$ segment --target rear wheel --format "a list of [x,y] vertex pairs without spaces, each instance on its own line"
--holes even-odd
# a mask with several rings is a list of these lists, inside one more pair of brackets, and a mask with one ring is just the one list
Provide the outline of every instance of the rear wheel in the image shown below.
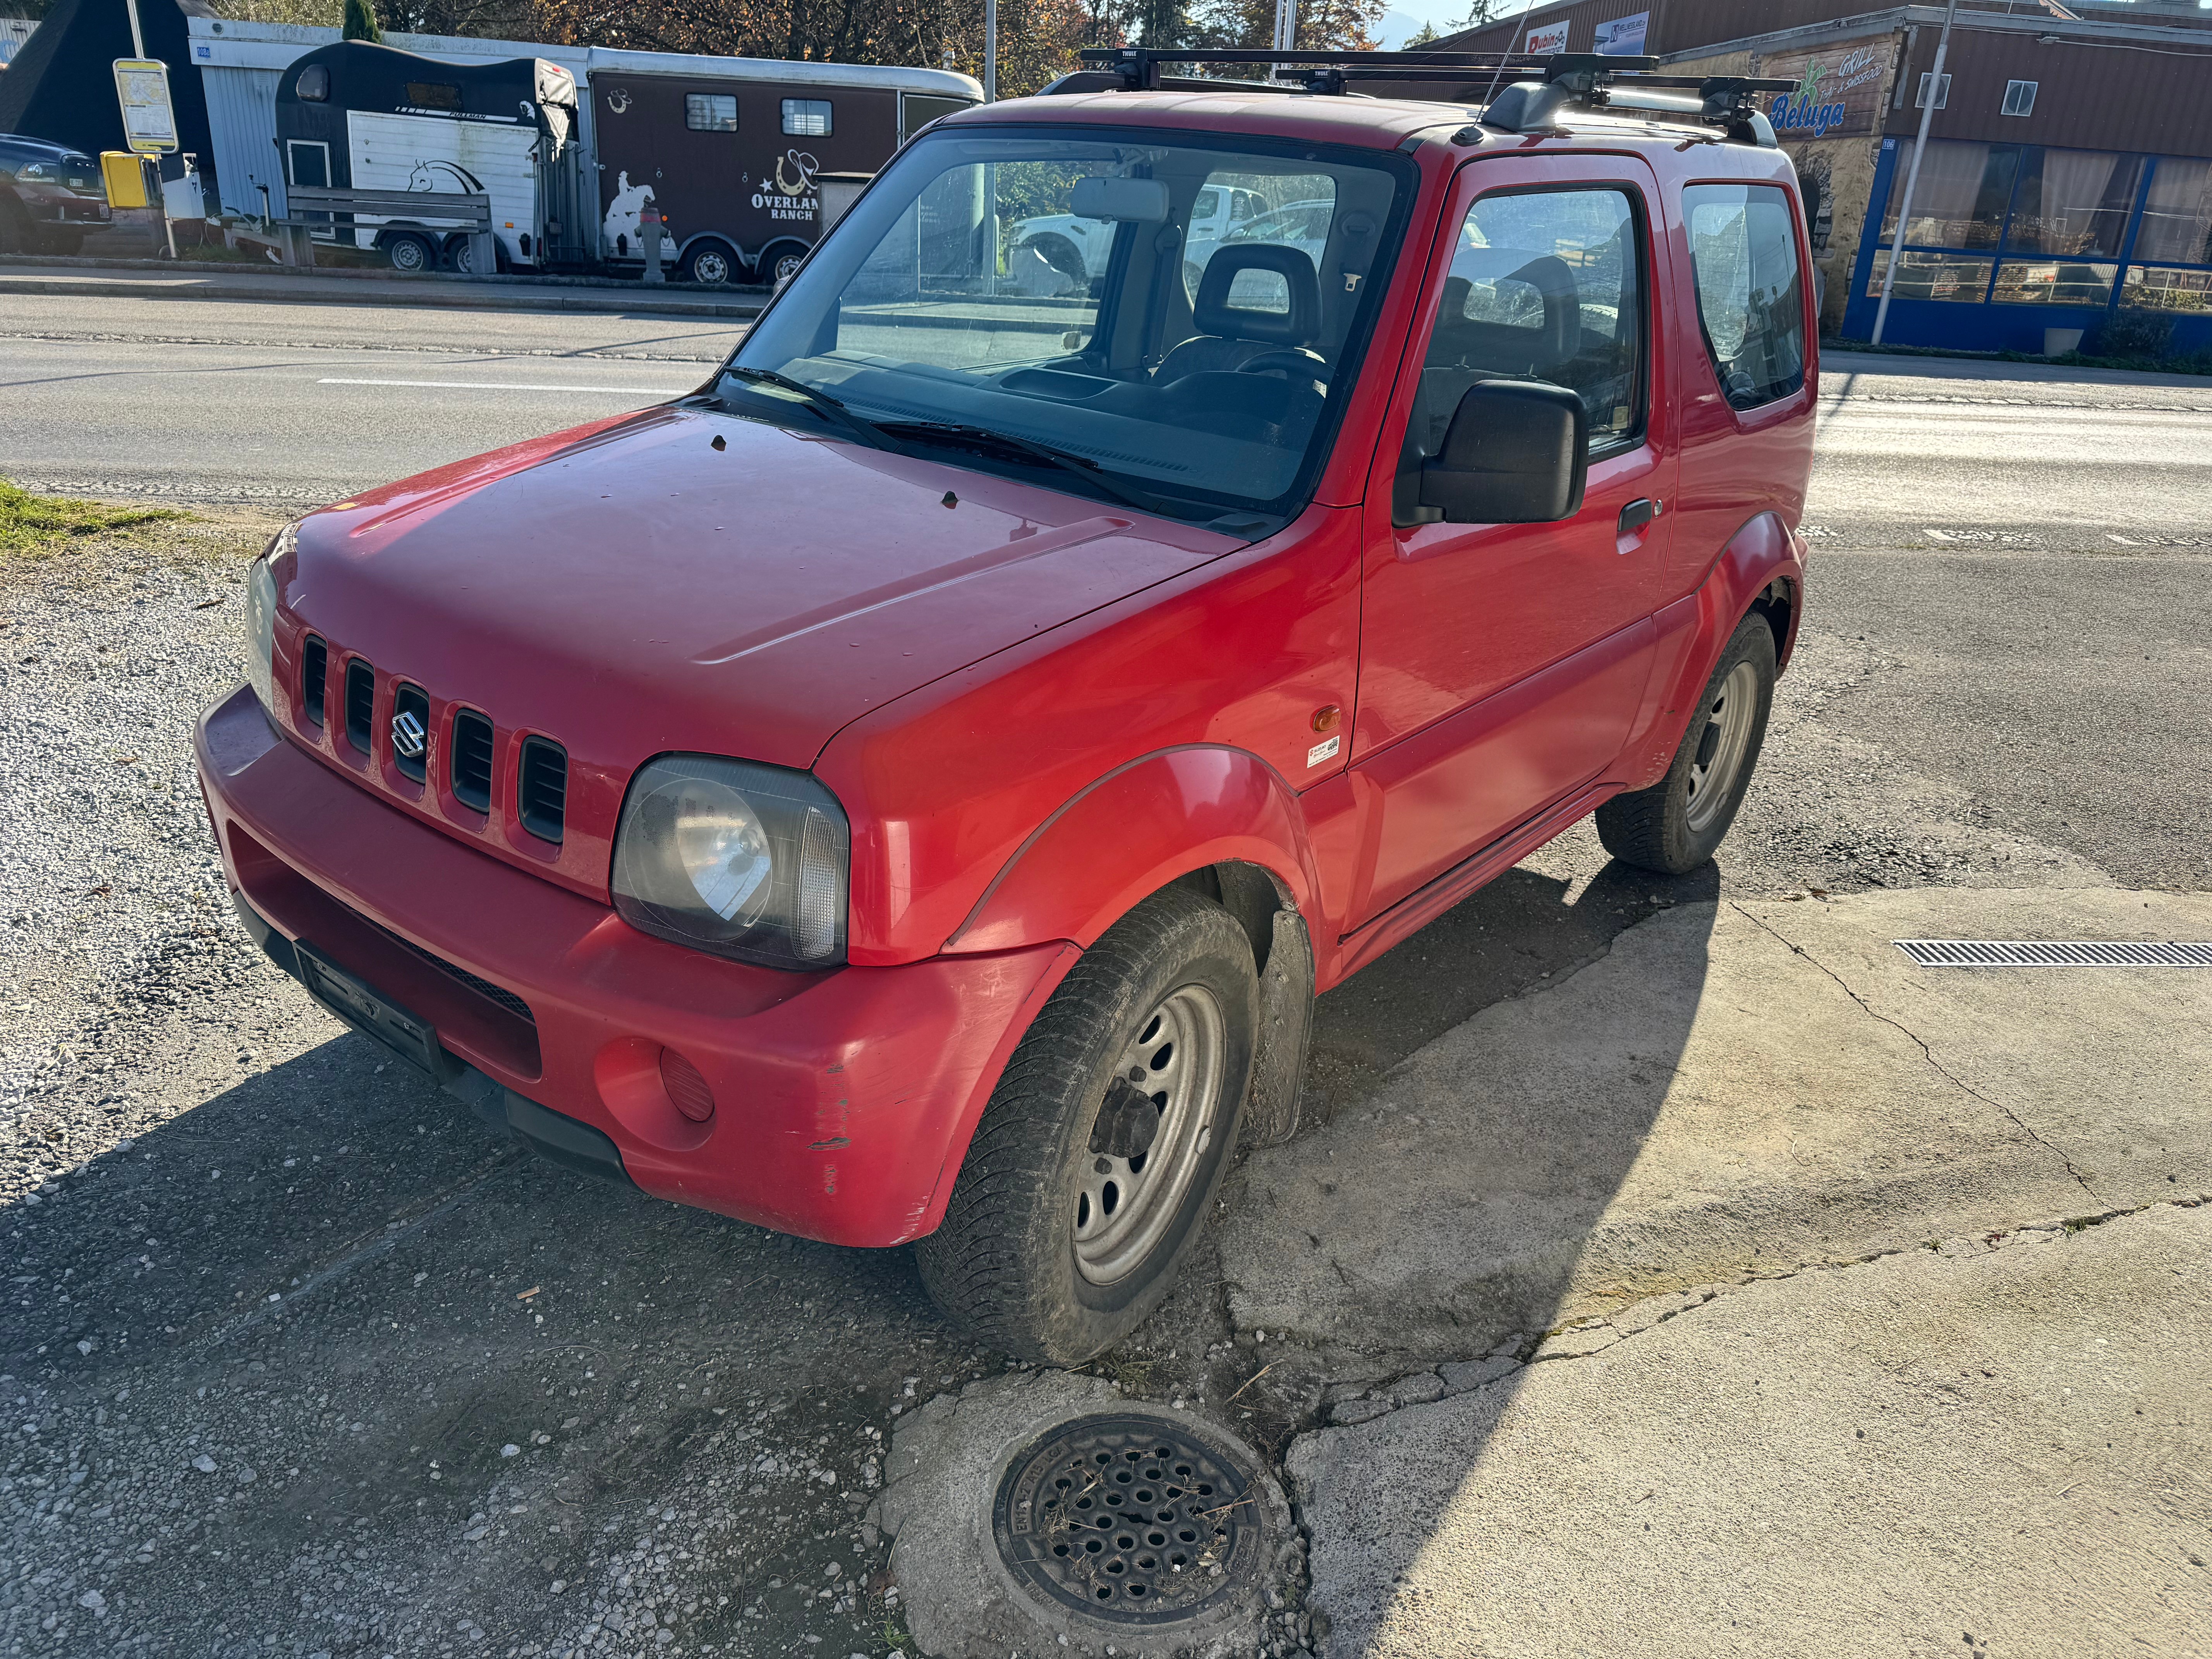
[[434,269],[437,262],[437,252],[428,238],[412,232],[401,232],[388,235],[385,240],[385,249],[392,270],[410,274],[419,273]]
[[787,241],[774,244],[763,250],[759,263],[759,274],[773,285],[781,287],[794,275],[809,251],[805,245]]
[[1250,1073],[1258,1006],[1257,981],[1248,937],[1224,908],[1180,888],[1148,898],[1084,954],[1024,1037],[980,1121],[940,1229],[915,1247],[924,1282],[944,1310],[995,1346],[1018,1358],[1066,1364],[1085,1361],[1121,1340],[1159,1304],[1203,1224],[1233,1146]]
[[696,243],[684,257],[680,273],[684,279],[696,284],[720,287],[736,280],[740,267],[735,250],[719,241],[709,240]]
[[35,228],[27,211],[15,200],[0,197],[0,253],[25,253],[32,251],[36,234]]
[[1601,843],[1612,855],[1626,863],[1668,875],[1685,874],[1709,860],[1735,820],[1761,750],[1778,670],[1774,636],[1764,617],[1754,612],[1741,622],[1722,653],[1665,778],[1648,789],[1616,796],[1598,809],[1595,823]]

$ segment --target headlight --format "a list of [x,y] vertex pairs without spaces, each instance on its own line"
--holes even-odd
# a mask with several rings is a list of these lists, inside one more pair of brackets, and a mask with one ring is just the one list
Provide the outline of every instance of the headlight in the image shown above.
[[843,811],[830,791],[806,773],[708,756],[675,754],[648,763],[631,782],[616,838],[611,887],[618,913],[641,931],[733,959],[787,968],[823,968],[842,963],[845,954],[850,834]]
[[289,548],[292,528],[288,526],[249,568],[246,604],[246,667],[249,679],[265,709],[274,717],[276,710],[273,676],[274,630],[278,603],[276,584],[271,564],[272,558]]

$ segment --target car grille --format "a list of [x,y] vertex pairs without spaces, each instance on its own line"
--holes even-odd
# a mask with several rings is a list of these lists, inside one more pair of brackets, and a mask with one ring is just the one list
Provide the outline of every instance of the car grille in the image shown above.
[[455,714],[451,744],[451,786],[454,797],[465,805],[482,813],[489,813],[494,764],[494,732],[490,721],[473,710],[461,709]]
[[519,817],[524,828],[541,839],[557,843],[562,839],[567,781],[567,756],[557,744],[534,735],[524,740],[520,763]]
[[348,665],[345,680],[345,730],[349,742],[364,756],[372,752],[372,729],[375,690],[375,672],[371,665],[356,658]]
[[[453,801],[472,812],[492,815],[500,747],[493,720],[477,709],[453,704],[441,710],[424,688],[406,680],[393,681],[387,708],[392,719],[411,714],[424,727],[428,739],[424,755],[410,757],[393,748],[391,729],[377,730],[378,671],[363,657],[346,659],[337,690],[331,685],[332,647],[319,635],[303,635],[298,671],[301,711],[309,727],[342,721],[346,744],[362,756],[386,758],[401,778],[416,784],[427,782],[434,757],[443,752]],[[566,750],[551,738],[532,733],[510,750],[515,786],[513,801],[514,819],[533,837],[558,846],[564,841],[568,765]],[[447,720],[447,731],[441,736],[438,722]],[[435,809],[434,799],[421,802]]]
[[536,1022],[532,1010],[520,995],[487,981],[420,946],[364,916],[369,924],[410,953],[534,1026]]
[[326,643],[318,636],[308,635],[303,641],[301,665],[301,692],[303,707],[307,718],[316,726],[322,726],[325,720],[325,702],[326,688],[328,654]]

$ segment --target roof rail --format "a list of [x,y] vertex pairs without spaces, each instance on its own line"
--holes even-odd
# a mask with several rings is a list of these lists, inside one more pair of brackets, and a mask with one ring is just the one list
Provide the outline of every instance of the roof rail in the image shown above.
[[[1776,143],[1769,119],[1750,102],[1754,93],[1793,91],[1797,82],[1784,78],[1659,76],[1657,58],[1574,53],[1541,55],[1440,51],[1351,52],[1123,47],[1084,49],[1079,55],[1088,68],[1054,82],[1048,92],[1172,89],[1301,91],[1317,95],[1346,95],[1369,82],[1468,81],[1460,91],[1486,105],[1482,125],[1521,134],[1551,131],[1569,106],[1640,112],[1720,127],[1729,138],[1772,148]],[[1271,73],[1265,82],[1163,76],[1163,65],[1265,65]],[[1471,83],[1487,82],[1478,94]]]

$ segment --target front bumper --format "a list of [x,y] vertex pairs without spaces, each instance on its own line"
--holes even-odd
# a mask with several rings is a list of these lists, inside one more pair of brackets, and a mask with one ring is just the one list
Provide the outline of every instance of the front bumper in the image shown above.
[[[386,805],[276,733],[247,687],[208,712],[195,734],[199,774],[228,883],[280,963],[299,940],[430,1024],[452,1066],[441,1080],[564,1162],[626,1176],[647,1193],[842,1246],[895,1246],[936,1227],[976,1120],[1014,1044],[1078,953],[1059,943],[991,955],[938,957],[903,966],[799,974],[726,962],[637,933],[609,908],[492,859]],[[713,1091],[713,1115],[697,1122],[679,1109],[661,1078],[664,1048],[689,1060]]]

